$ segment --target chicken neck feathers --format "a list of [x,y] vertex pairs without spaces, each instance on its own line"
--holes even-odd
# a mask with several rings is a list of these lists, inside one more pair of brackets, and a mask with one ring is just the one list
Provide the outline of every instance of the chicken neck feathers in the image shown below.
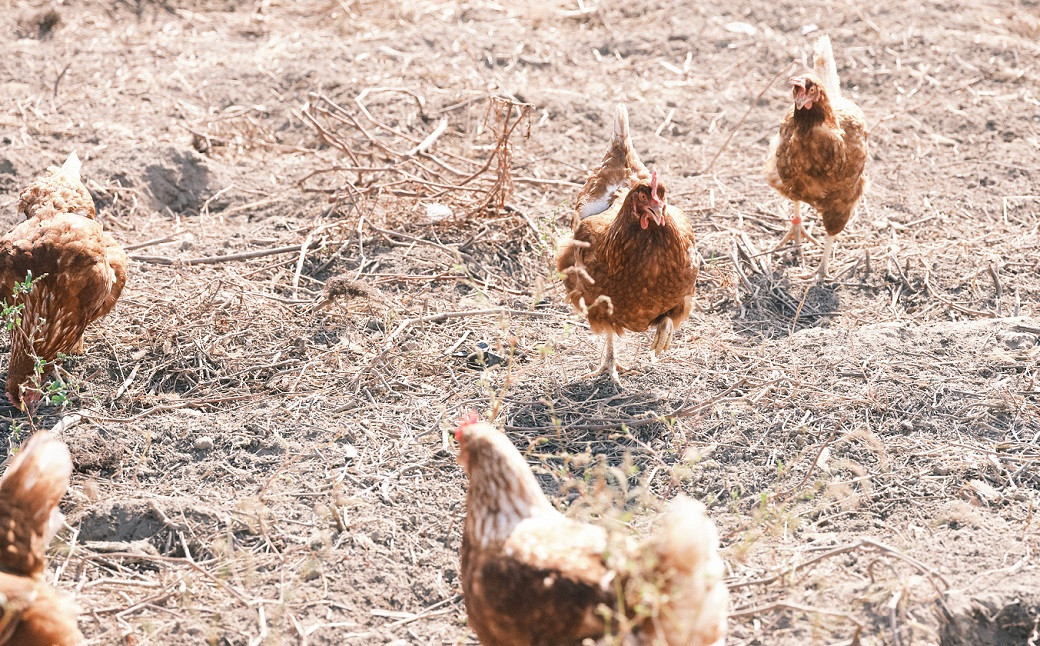
[[618,201],[620,193],[641,182],[650,181],[650,172],[641,161],[633,146],[630,134],[628,112],[625,104],[616,104],[612,135],[609,147],[601,162],[591,173],[577,198],[575,208],[580,220],[605,211]]

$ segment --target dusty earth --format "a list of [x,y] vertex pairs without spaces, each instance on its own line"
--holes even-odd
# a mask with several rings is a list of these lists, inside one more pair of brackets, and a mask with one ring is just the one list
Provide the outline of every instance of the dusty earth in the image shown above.
[[[63,365],[69,402],[26,415],[6,407],[1,434],[6,454],[34,429],[58,425],[77,467],[63,507],[69,525],[52,547],[53,578],[82,606],[81,626],[92,644],[471,644],[456,571],[465,485],[447,432],[465,410],[497,415],[563,510],[645,531],[659,502],[682,490],[706,502],[720,530],[733,595],[732,644],[1038,644],[1040,453],[1037,302],[1040,297],[1040,7],[1036,3],[880,2],[513,2],[206,0],[5,2],[0,17],[0,213],[9,227],[19,189],[76,148],[105,227],[134,254],[129,285],[114,313],[87,332],[87,354]],[[691,218],[704,262],[696,312],[661,362],[650,363],[644,335],[626,336],[619,351],[636,370],[616,386],[580,379],[598,359],[599,343],[565,306],[549,260],[578,186],[604,149],[613,103],[629,105],[636,145]],[[793,251],[770,255],[790,208],[761,179],[761,160],[787,102],[786,76],[823,32],[833,38],[843,84],[867,114],[872,141],[871,187],[858,216],[838,241],[835,282],[808,289]],[[445,120],[443,132],[426,151],[412,151]]]

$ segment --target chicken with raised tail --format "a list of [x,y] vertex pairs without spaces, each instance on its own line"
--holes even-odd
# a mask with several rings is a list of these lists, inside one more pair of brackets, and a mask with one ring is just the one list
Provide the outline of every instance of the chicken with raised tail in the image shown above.
[[577,198],[571,228],[576,230],[581,220],[607,210],[619,195],[642,183],[649,182],[651,175],[633,147],[629,131],[629,121],[627,107],[623,104],[617,104],[615,111],[614,128],[609,148],[599,165],[595,168],[587,179]]
[[571,646],[585,643],[672,646],[704,646],[724,644],[729,594],[722,580],[725,567],[718,553],[718,534],[703,505],[681,495],[670,504],[650,536],[639,544],[629,539],[613,540],[602,527],[570,520],[555,509],[543,493],[525,459],[502,432],[472,417],[454,432],[460,447],[458,459],[469,478],[461,556],[461,578],[469,624],[484,646]]
[[19,451],[0,480],[0,646],[70,646],[83,642],[83,637],[76,625],[76,608],[63,598],[44,581],[46,547],[62,524],[63,516],[56,507],[69,485],[72,466],[68,450],[65,445],[44,431],[32,436]]
[[785,115],[778,134],[772,140],[765,167],[768,183],[795,204],[790,229],[776,248],[780,248],[792,240],[800,246],[804,239],[819,244],[804,228],[801,217],[801,203],[807,203],[821,215],[826,233],[822,260],[816,274],[816,280],[827,278],[827,267],[836,236],[842,231],[853,214],[866,184],[863,174],[867,156],[867,129],[862,109],[842,95],[830,39],[825,35],[816,41],[814,49],[814,72],[792,77],[790,81],[793,91],[793,105]]
[[[632,179],[633,185],[623,186],[606,210],[581,219],[574,233],[560,244],[556,257],[557,269],[563,277],[568,301],[587,318],[592,332],[605,335],[606,341],[603,361],[593,375],[608,374],[615,382],[619,382],[614,350],[614,337],[627,331],[642,332],[652,326],[657,329],[651,347],[657,357],[670,346],[674,331],[690,314],[698,270],[695,254],[693,230],[685,214],[667,202],[665,186],[654,170],[646,179]],[[619,108],[615,132],[627,132],[627,112]]]
[[[80,162],[74,151],[60,169],[54,168],[21,192],[18,211],[26,218],[0,240],[0,296],[8,307],[22,308],[18,316],[22,323],[11,327],[11,357],[8,368],[7,395],[12,404],[22,409],[33,406],[40,400],[43,381],[53,369],[58,354],[82,353],[84,331],[88,324],[104,316],[112,310],[126,282],[127,257],[121,246],[94,220],[95,210],[92,198],[80,179]],[[38,367],[37,360],[42,360],[42,370]]]

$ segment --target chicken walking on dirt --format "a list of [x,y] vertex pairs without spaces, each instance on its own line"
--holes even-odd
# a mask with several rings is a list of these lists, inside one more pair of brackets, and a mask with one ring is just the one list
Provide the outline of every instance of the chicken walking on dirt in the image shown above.
[[68,450],[65,445],[45,432],[38,432],[26,442],[0,480],[0,646],[69,646],[80,643],[84,640],[76,624],[76,609],[44,581],[46,547],[63,522],[63,517],[56,507],[68,487],[72,466]]
[[[623,185],[605,211],[581,219],[572,236],[564,240],[557,251],[556,265],[563,278],[569,302],[588,319],[592,332],[606,336],[604,359],[593,375],[608,373],[615,382],[619,382],[614,351],[614,337],[627,331],[642,332],[652,326],[657,327],[652,346],[656,357],[669,348],[675,330],[690,314],[698,270],[694,252],[694,233],[686,215],[679,209],[667,204],[665,187],[654,171],[647,180],[637,179],[631,188]],[[626,110],[618,108],[611,150],[622,148],[629,139]],[[614,184],[590,179],[582,193],[591,185]]]
[[458,459],[469,478],[461,556],[461,578],[469,624],[484,646],[567,646],[585,643],[672,646],[706,646],[724,643],[729,593],[722,581],[724,566],[718,551],[717,533],[702,504],[681,495],[670,504],[650,536],[638,545],[632,540],[613,541],[603,528],[570,520],[556,510],[543,493],[524,458],[503,433],[488,424],[470,419],[454,432],[460,447]]
[[863,173],[867,157],[867,130],[863,112],[854,102],[842,96],[830,39],[825,36],[817,40],[814,50],[814,72],[792,77],[794,104],[785,115],[778,134],[772,140],[765,167],[766,177],[769,184],[795,204],[790,229],[776,248],[781,248],[790,240],[800,245],[804,239],[819,243],[803,228],[801,216],[801,202],[807,203],[820,213],[826,233],[822,260],[816,274],[817,281],[827,278],[827,267],[836,236],[842,231],[853,214],[866,183]]
[[[95,210],[92,198],[80,179],[80,163],[74,151],[60,169],[52,168],[46,176],[38,179],[21,193],[18,210],[26,219],[0,240],[0,296],[9,307],[24,307],[18,315],[22,323],[11,328],[11,350],[6,389],[11,403],[20,408],[32,407],[39,399],[43,379],[51,372],[59,353],[81,353],[83,348],[83,334],[86,327],[112,310],[126,282],[127,256],[119,244],[94,220]],[[43,360],[42,371],[37,364],[37,360]]]

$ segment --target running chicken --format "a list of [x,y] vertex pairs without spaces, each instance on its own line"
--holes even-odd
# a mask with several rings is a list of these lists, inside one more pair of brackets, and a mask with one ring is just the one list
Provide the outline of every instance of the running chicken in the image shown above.
[[458,459],[469,479],[461,557],[461,578],[469,624],[484,646],[575,646],[611,635],[625,641],[595,642],[664,646],[706,646],[724,643],[729,594],[722,580],[725,567],[718,553],[718,534],[703,505],[682,495],[671,503],[652,534],[639,545],[629,539],[616,546],[603,528],[570,520],[556,510],[543,493],[525,459],[502,432],[472,418],[454,432],[460,447]]
[[827,278],[827,267],[835,238],[844,228],[852,215],[865,187],[864,169],[867,157],[867,129],[863,113],[857,105],[842,96],[830,39],[825,35],[816,41],[814,51],[814,72],[792,77],[794,104],[784,117],[779,133],[772,140],[765,168],[767,182],[783,195],[794,202],[794,211],[789,232],[783,238],[777,248],[782,247],[791,240],[800,245],[803,238],[819,244],[803,227],[801,217],[801,202],[807,203],[820,213],[826,232],[823,255],[816,277],[817,281]]
[[70,646],[83,642],[83,637],[76,625],[76,610],[44,581],[46,547],[63,522],[63,516],[56,507],[68,487],[72,466],[68,450],[65,445],[45,432],[38,432],[26,442],[0,480],[0,646]]
[[629,132],[628,110],[624,104],[617,104],[615,112],[614,130],[610,147],[601,162],[587,179],[577,198],[572,223],[572,230],[576,230],[581,220],[607,210],[619,195],[641,183],[647,183],[652,175],[642,162],[633,147]]
[[[608,209],[582,219],[571,237],[564,240],[557,251],[556,265],[564,280],[568,301],[587,318],[592,332],[606,336],[604,359],[593,375],[606,374],[619,383],[614,347],[614,337],[627,331],[642,332],[654,325],[656,330],[652,346],[656,357],[670,347],[675,328],[689,316],[698,272],[694,249],[694,233],[686,215],[679,209],[667,204],[665,187],[654,171],[646,180],[635,180],[634,186],[622,186]],[[627,112],[619,108],[614,132],[627,133]]]
[[[34,406],[40,399],[42,382],[52,370],[59,353],[82,353],[83,333],[88,324],[106,315],[114,306],[126,282],[127,255],[94,219],[95,209],[89,193],[80,180],[80,163],[74,151],[60,169],[52,168],[47,175],[38,179],[21,193],[18,210],[26,219],[0,240],[0,296],[8,306],[24,307],[18,315],[22,324],[11,327],[11,357],[8,368],[7,395],[12,404],[22,409]],[[37,358],[43,361],[42,373],[37,375]]]

